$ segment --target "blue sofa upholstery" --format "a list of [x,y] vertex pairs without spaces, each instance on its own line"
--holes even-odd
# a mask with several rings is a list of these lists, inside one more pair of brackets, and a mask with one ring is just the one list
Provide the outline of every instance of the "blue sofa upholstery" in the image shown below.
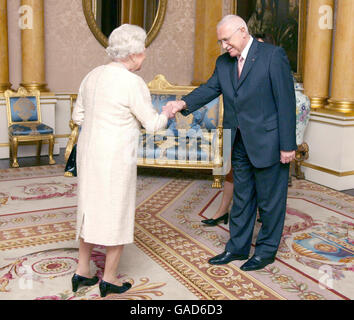
[[[225,169],[225,164],[223,160],[224,147],[223,140],[223,108],[222,97],[218,97],[189,116],[185,117],[178,112],[176,118],[169,121],[166,129],[155,133],[149,133],[142,129],[139,141],[138,158],[138,166],[157,167],[207,169],[212,170],[214,177],[213,187],[221,188],[221,182],[222,176],[226,174]],[[160,114],[162,107],[169,101],[173,101],[181,98],[192,91],[196,87],[190,86],[175,86],[170,84],[163,75],[158,75],[148,84],[151,94],[153,105]]]

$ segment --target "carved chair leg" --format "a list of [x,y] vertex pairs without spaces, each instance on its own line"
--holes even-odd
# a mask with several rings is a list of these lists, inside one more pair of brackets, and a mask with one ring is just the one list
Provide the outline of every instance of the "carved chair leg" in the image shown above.
[[37,157],[40,157],[41,153],[42,145],[42,140],[39,140],[37,143]]
[[11,167],[16,168],[20,167],[19,166],[17,159],[18,145],[18,139],[16,138],[12,138],[10,142],[12,148],[12,152]]
[[12,141],[13,140],[9,139],[9,157],[11,162],[13,158],[13,148]]
[[54,141],[54,136],[52,135],[49,140],[49,164],[52,165],[56,163],[53,157]]
[[218,188],[218,189],[222,188],[222,176],[218,175],[214,175],[213,178],[214,176],[214,182],[213,180],[212,188]]

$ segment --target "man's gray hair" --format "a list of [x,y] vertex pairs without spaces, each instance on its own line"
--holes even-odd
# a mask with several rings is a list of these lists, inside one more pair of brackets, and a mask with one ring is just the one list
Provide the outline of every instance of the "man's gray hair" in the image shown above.
[[106,49],[106,53],[113,59],[126,59],[129,55],[142,53],[145,49],[145,41],[147,36],[145,30],[138,26],[129,24],[124,24],[114,30],[110,35],[108,41],[109,45]]
[[248,27],[246,23],[240,16],[234,15],[227,15],[222,18],[222,20],[217,24],[217,28],[218,28],[227,23],[231,25],[233,25],[237,28],[238,27],[244,27],[247,33],[249,33],[248,31]]

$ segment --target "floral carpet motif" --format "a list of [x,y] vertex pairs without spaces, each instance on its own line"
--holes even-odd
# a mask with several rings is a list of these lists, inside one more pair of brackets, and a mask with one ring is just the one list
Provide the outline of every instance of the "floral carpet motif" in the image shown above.
[[[354,210],[354,198],[307,181],[295,181],[289,190],[286,220],[281,245],[275,262],[262,270],[248,273],[239,270],[242,261],[236,261],[223,266],[213,266],[207,263],[209,258],[223,251],[229,235],[227,226],[203,227],[199,220],[212,216],[221,200],[221,190],[211,189],[211,181],[190,175],[163,176],[149,175],[145,172],[138,177],[135,234],[135,243],[125,247],[119,268],[119,278],[132,283],[133,287],[122,295],[109,295],[103,299],[134,300],[166,299],[171,300],[268,300],[353,299],[354,293],[351,286],[353,282]],[[63,165],[49,166],[0,170],[0,299],[100,299],[98,285],[80,288],[75,294],[71,290],[70,279],[76,268],[78,256],[78,245],[75,241],[77,179],[63,177]],[[99,277],[103,276],[105,253],[105,247],[95,247],[91,261],[91,271]],[[255,227],[254,242],[260,226],[258,222]]]
[[[354,211],[354,197],[305,181],[297,180],[289,190],[288,195],[287,212],[282,240],[275,263],[262,270],[248,273],[263,283],[269,285],[285,298],[290,299],[350,299],[354,298],[354,292],[350,284],[354,283],[353,263],[354,259],[354,225],[353,221]],[[217,253],[222,252],[228,239],[228,227],[222,224],[217,227],[205,227],[200,225],[200,220],[212,216],[221,200],[221,194],[215,195],[207,206],[202,207],[204,194],[210,193],[209,186],[201,184],[190,197],[185,199],[184,203],[174,209],[176,215],[168,217],[172,223],[180,223],[185,231],[198,238],[206,245],[214,249]],[[260,223],[256,223],[253,241],[253,245],[256,241],[257,233],[260,227]],[[234,262],[228,265],[234,264],[239,267],[243,262]]]

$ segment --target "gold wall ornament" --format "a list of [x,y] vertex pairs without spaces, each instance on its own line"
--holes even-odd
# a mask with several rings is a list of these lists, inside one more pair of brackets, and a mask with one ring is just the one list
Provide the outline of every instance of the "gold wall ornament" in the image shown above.
[[[85,17],[88,25],[91,31],[95,37],[100,43],[100,44],[106,48],[108,45],[108,39],[103,33],[96,22],[93,4],[93,0],[82,0],[82,4]],[[160,30],[163,23],[166,11],[167,5],[167,0],[159,0],[157,11],[154,21],[150,30],[146,30],[147,34],[146,45],[147,48],[156,37]]]

